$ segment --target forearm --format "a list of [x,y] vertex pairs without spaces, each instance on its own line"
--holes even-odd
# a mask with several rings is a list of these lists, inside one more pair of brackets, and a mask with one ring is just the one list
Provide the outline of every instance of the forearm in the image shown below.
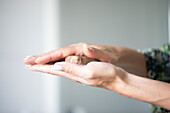
[[125,75],[124,78],[122,78],[118,77],[117,80],[110,85],[108,86],[110,90],[114,91],[124,96],[135,99],[146,102],[162,107],[170,110],[170,84],[158,81],[152,80],[147,78],[141,77],[131,74],[130,75],[129,73]]
[[120,67],[121,67],[127,71],[131,73],[145,77],[147,77],[147,69],[146,65],[145,56],[141,53],[140,53],[135,50],[123,47],[113,47],[113,48],[116,52],[117,56],[116,54],[116,60],[115,64]]

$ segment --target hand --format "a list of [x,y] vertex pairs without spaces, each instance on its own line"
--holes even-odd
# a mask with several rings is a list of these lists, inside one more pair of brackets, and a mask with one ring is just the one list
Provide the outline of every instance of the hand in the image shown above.
[[35,56],[30,57],[26,57],[23,61],[24,63],[29,65],[40,64],[44,64],[55,61],[54,62],[62,60],[66,57],[71,55],[86,56],[90,58],[94,58],[102,62],[106,62],[111,63],[122,68],[128,72],[131,73],[136,74],[140,76],[147,77],[147,74],[145,56],[141,53],[140,53],[135,50],[123,47],[115,46],[106,46],[96,45],[84,43],[77,43],[79,44],[74,44],[70,46],[62,48],[43,54]]
[[110,46],[101,46],[95,45],[84,43],[77,43],[79,44],[74,44],[70,46],[62,48],[40,55],[30,57],[26,57],[23,61],[25,64],[32,64],[30,65],[37,64],[44,64],[50,62],[59,60],[63,59],[68,56],[71,55],[75,55],[82,56],[82,55],[86,56],[90,58],[94,58],[99,60],[100,61],[105,62],[112,63],[116,62],[116,49],[113,49],[113,47]]
[[113,65],[109,63],[99,62],[91,62],[86,65],[79,65],[67,62],[58,62],[53,65],[45,64],[30,65],[26,65],[26,68],[33,71],[37,71],[50,74],[62,76],[72,80],[86,85],[102,88],[103,88],[114,91],[113,90],[116,85],[114,84],[120,84],[121,79],[124,79],[124,77],[126,74],[126,73],[123,69],[116,67]]

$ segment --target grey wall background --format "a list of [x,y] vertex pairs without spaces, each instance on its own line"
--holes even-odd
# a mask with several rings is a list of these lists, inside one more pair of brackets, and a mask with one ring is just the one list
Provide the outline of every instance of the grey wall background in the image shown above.
[[25,69],[21,59],[28,55],[37,54],[41,53],[41,45],[40,40],[41,42],[40,31],[41,26],[40,23],[40,0],[0,0],[0,113],[42,113],[42,100],[41,80],[42,76],[38,73],[32,72]]
[[[114,45],[119,45],[137,49],[138,48],[159,47],[168,40],[168,12],[167,8],[168,2],[167,0],[60,0],[61,8],[61,46],[66,46],[72,44],[72,43],[85,42],[97,44]],[[43,45],[41,43],[41,0],[0,0],[0,74],[0,113],[43,113],[42,78],[43,76],[38,73],[29,71],[25,69],[22,60],[24,56],[41,53]],[[148,104],[131,99],[128,99],[113,92],[81,85],[63,78],[61,80],[61,113],[67,113],[75,106],[81,107],[87,111],[87,113],[149,113],[149,109]]]
[[[84,42],[96,44],[109,45],[119,45],[128,47],[136,49],[138,48],[159,47],[168,40],[168,15],[167,17],[168,11],[168,0],[61,0],[61,46],[65,46],[69,45],[73,43]],[[86,109],[87,113],[150,113],[148,104],[131,99],[126,98],[112,92],[100,89],[90,87],[79,84],[66,79],[61,79],[61,104],[63,113],[67,111],[69,107],[77,106],[82,107]]]
[[61,43],[64,45],[68,45],[69,43],[73,43],[81,41],[84,42],[88,42],[97,44],[118,45],[127,46],[133,48],[156,47],[167,41],[168,32],[167,29],[167,23],[168,19],[167,15],[168,11],[167,9],[168,5],[167,0],[109,0],[61,0],[61,6],[62,34],[62,38]]

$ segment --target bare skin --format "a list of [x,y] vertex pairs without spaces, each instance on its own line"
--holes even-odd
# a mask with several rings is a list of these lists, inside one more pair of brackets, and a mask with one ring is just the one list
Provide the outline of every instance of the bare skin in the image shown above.
[[[102,88],[113,91],[129,98],[131,98],[146,102],[157,105],[170,110],[170,84],[145,78],[146,72],[146,67],[145,60],[143,54],[142,54],[130,49],[121,47],[99,46],[83,43],[79,43],[81,44],[76,44],[71,46],[59,49],[45,54],[27,58],[23,60],[29,70],[42,72],[60,76],[65,77],[77,82],[87,85],[95,87]],[[86,65],[79,65],[67,62],[58,62],[53,65],[45,64],[51,61],[55,61],[64,58],[69,55],[85,55],[91,58],[95,58],[103,62],[91,62]]]
[[[127,71],[144,77],[147,77],[147,75],[145,59],[144,55],[132,49],[122,47],[114,46],[110,46],[96,45],[84,43],[77,43],[79,44],[74,44],[70,46],[58,49],[58,50],[51,51],[47,53],[35,56],[33,56],[28,59],[24,59],[23,61],[24,63],[29,65],[36,64],[44,64],[53,61],[59,60],[64,58],[70,55],[80,55],[78,56],[84,55],[90,58],[94,58],[97,59],[102,62],[106,62],[111,63],[117,66],[121,67]],[[90,47],[90,51],[86,48],[89,47]]]

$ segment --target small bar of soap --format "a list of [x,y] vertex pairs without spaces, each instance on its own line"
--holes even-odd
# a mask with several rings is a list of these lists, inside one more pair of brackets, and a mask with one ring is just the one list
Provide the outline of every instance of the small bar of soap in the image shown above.
[[85,56],[69,56],[65,58],[65,62],[69,62],[77,64],[85,65],[89,63],[90,62],[95,61],[99,61],[97,59],[89,58]]

